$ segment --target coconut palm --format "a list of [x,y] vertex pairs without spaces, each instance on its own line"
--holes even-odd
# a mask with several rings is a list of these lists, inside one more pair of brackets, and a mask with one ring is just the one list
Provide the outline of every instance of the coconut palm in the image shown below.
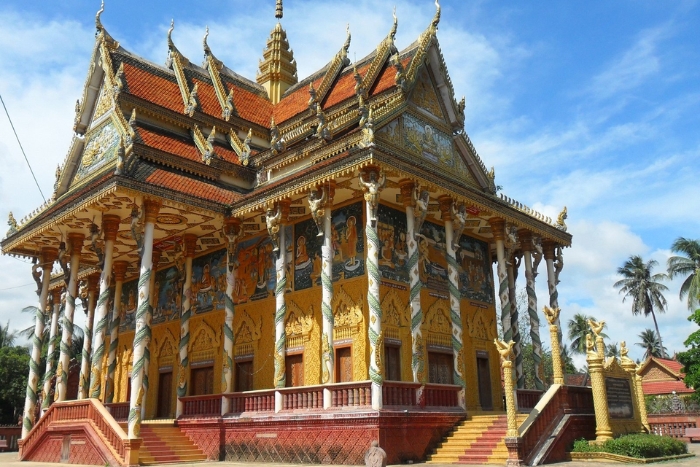
[[650,356],[663,358],[666,354],[665,349],[661,347],[661,343],[656,334],[652,329],[646,329],[638,335],[641,341],[635,344],[645,349],[644,360],[648,359]]
[[671,250],[675,253],[679,253],[683,256],[673,256],[667,260],[668,277],[673,278],[680,276],[687,276],[680,288],[680,295],[681,301],[687,294],[687,305],[689,310],[693,310],[693,308],[700,305],[700,240],[693,240],[680,237],[672,243]]
[[667,303],[663,293],[669,289],[660,282],[668,277],[662,273],[653,274],[653,268],[659,264],[656,260],[649,260],[646,264],[640,255],[633,255],[616,271],[624,278],[613,284],[623,295],[623,302],[630,297],[632,301],[632,315],[642,314],[646,317],[652,315],[661,350],[663,351],[662,341],[656,317],[655,311],[664,312]]
[[9,319],[5,326],[0,325],[0,348],[6,347],[10,347],[14,346],[15,341],[16,337],[16,332],[14,331],[10,332],[9,327]]
[[[584,355],[586,351],[586,335],[591,332],[588,322],[590,320],[597,321],[594,317],[588,316],[577,312],[567,323],[568,331],[568,337],[571,342],[570,351],[573,353]],[[604,338],[608,337],[604,332],[600,334]]]
[[607,345],[606,346],[605,351],[606,357],[614,357],[618,359],[620,358],[620,352],[617,343],[611,343]]

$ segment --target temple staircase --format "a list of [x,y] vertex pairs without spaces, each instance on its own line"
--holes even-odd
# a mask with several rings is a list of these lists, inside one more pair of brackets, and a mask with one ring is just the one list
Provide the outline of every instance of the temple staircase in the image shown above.
[[139,465],[151,465],[171,463],[183,463],[202,462],[207,460],[206,455],[176,426],[172,422],[168,423],[157,422],[155,423],[143,422],[141,426],[140,437],[143,439],[139,454]]
[[[467,420],[458,425],[451,434],[446,437],[429,458],[427,463],[432,464],[499,464],[504,465],[508,457],[505,441],[507,422],[505,413],[491,413],[470,416]],[[519,425],[524,421],[527,415],[523,414],[518,416]]]

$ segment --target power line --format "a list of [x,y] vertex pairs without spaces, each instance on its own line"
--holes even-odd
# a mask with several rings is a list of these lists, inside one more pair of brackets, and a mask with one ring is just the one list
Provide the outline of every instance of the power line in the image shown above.
[[26,155],[14,126],[4,102],[0,94],[0,102],[2,102],[3,107],[7,116],[20,148],[34,180],[36,185],[39,190],[44,202],[46,202],[46,199],[41,189],[31,166]]

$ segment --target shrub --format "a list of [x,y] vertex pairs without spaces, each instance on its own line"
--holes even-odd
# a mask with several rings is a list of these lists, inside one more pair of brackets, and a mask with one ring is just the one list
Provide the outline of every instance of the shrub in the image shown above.
[[595,444],[591,444],[587,441],[582,439],[578,440],[574,443],[573,452],[603,452],[637,458],[651,458],[671,456],[687,453],[687,446],[684,442],[670,437],[647,434],[631,434],[607,441],[601,445]]

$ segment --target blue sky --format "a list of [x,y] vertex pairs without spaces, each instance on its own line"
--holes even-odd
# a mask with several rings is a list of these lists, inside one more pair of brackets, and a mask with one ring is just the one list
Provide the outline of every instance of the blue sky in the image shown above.
[[[663,270],[671,242],[679,236],[700,238],[700,197],[696,188],[700,173],[700,12],[699,2],[607,1],[573,2],[513,2],[445,0],[438,36],[457,96],[466,95],[466,129],[487,166],[495,166],[497,182],[506,194],[553,217],[566,205],[574,246],[566,251],[559,293],[565,321],[578,311],[607,320],[612,341],[626,340],[634,358],[642,354],[633,344],[642,330],[653,326],[651,320],[633,316],[611,284],[617,280],[615,270],[633,253],[658,260]],[[94,39],[94,17],[99,1],[34,2],[6,0],[0,6],[0,90],[45,193],[52,191],[54,167],[64,159],[71,136],[74,102],[81,94]],[[166,32],[172,17],[176,21],[173,38],[179,49],[195,63],[202,59],[201,39],[206,25],[210,27],[209,43],[216,55],[237,72],[253,79],[268,34],[274,23],[274,1],[146,2],[108,0],[102,21],[113,37],[129,50],[161,64],[167,55]],[[354,35],[349,56],[360,58],[371,52],[388,31],[394,4],[399,18],[397,45],[402,49],[415,40],[431,19],[435,9],[431,0],[409,1],[362,0],[323,2],[286,0],[283,23],[303,77],[323,66],[343,44],[346,22]],[[19,219],[42,203],[5,117],[0,117],[0,218],[12,210]],[[12,327],[24,327],[31,320],[16,311],[35,302],[29,265],[8,257],[0,257],[0,323],[10,319]],[[658,317],[663,339],[670,351],[679,350],[690,331],[686,309],[677,297],[678,281],[669,284],[669,311]],[[540,303],[546,303],[546,289],[538,284]]]

